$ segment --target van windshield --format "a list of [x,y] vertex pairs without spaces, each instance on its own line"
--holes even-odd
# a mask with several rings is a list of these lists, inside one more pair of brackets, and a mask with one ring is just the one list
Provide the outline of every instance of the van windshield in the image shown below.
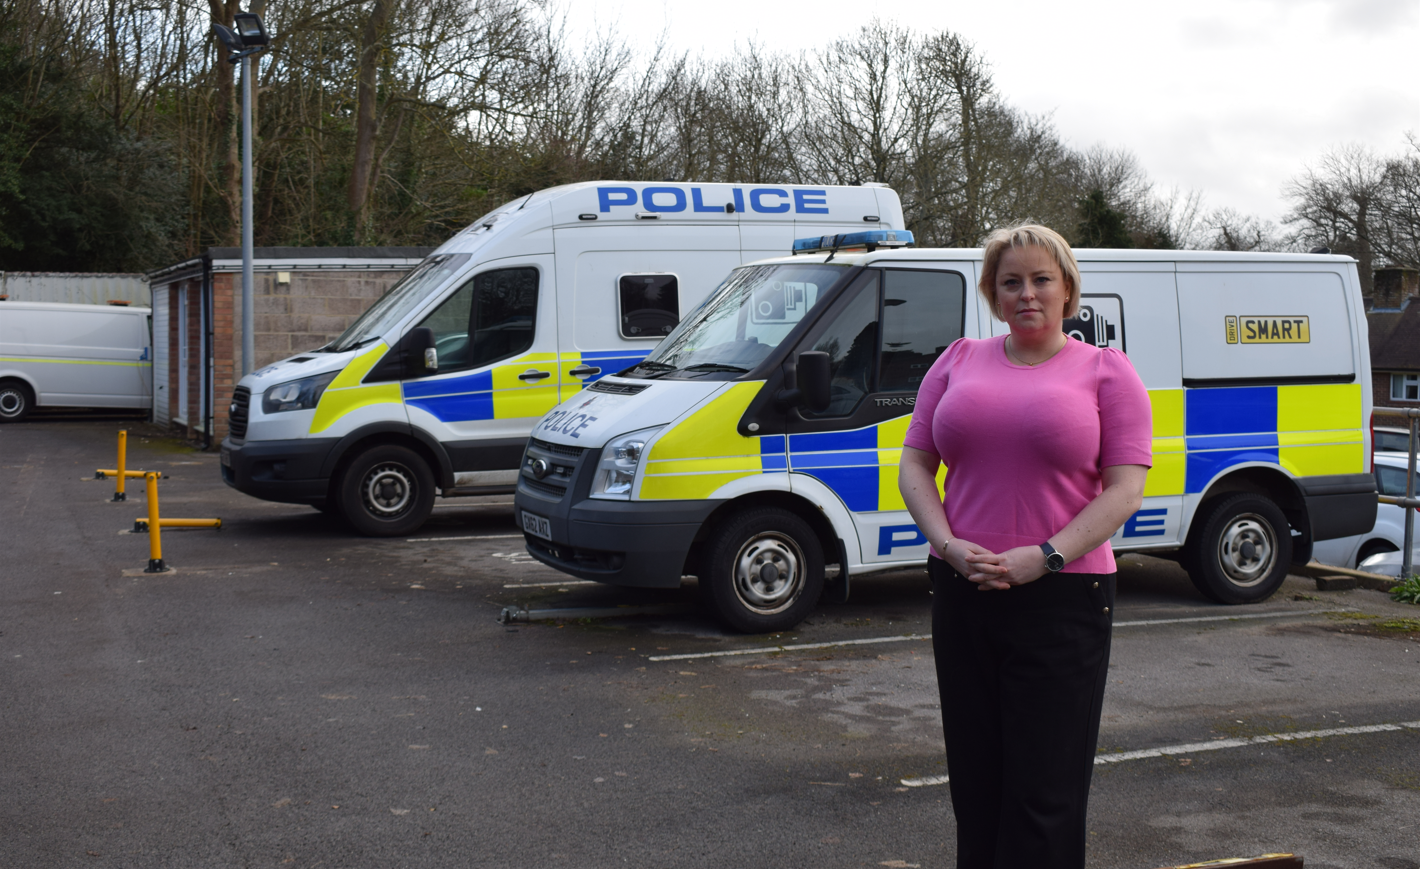
[[777,347],[831,288],[850,271],[847,265],[814,263],[749,266],[735,269],[701,307],[691,313],[635,370],[636,376],[689,376],[726,379],[751,371]]
[[428,257],[392,287],[328,347],[333,352],[346,351],[382,335],[393,327],[461,269],[471,254],[443,254]]

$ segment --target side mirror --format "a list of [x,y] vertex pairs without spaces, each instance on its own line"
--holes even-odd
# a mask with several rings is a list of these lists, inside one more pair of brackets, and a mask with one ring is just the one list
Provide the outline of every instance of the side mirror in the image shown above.
[[821,351],[806,351],[799,354],[797,362],[797,385],[803,396],[804,403],[811,412],[819,413],[828,409],[831,400],[830,379],[830,358],[828,353]]
[[433,330],[427,327],[418,327],[410,331],[401,342],[404,359],[407,367],[406,376],[411,378],[423,376],[437,371],[437,352]]
[[419,327],[411,330],[373,367],[362,381],[366,383],[384,382],[410,379],[436,373],[438,369],[437,353],[433,330],[426,327]]
[[821,351],[804,351],[799,354],[794,368],[796,387],[780,391],[776,397],[776,404],[782,411],[799,405],[815,413],[825,411],[830,403],[830,359],[828,353]]

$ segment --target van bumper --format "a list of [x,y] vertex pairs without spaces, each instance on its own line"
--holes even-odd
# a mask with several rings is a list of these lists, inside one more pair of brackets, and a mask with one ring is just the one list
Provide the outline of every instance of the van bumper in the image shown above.
[[329,479],[321,476],[322,465],[339,440],[334,438],[244,442],[236,442],[228,436],[221,444],[221,475],[226,484],[246,494],[268,501],[318,505],[328,499]]
[[[629,587],[676,588],[687,570],[686,560],[697,535],[710,515],[723,501],[666,501],[644,502],[614,501],[586,498],[576,502],[571,494],[560,499],[547,498],[520,485],[515,497],[515,519],[524,530],[527,552],[540,562],[581,579]],[[524,512],[549,520],[551,540],[528,533],[523,521]]]
[[1297,482],[1303,493],[1310,522],[1312,541],[1321,541],[1368,533],[1375,525],[1378,507],[1376,481],[1374,475],[1365,473],[1306,477],[1298,478]]

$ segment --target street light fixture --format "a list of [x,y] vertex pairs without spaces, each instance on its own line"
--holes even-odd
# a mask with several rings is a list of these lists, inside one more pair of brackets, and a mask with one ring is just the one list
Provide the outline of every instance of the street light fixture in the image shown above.
[[228,49],[228,62],[233,63],[240,61],[242,69],[242,102],[241,113],[242,135],[242,375],[249,374],[253,370],[254,344],[252,187],[251,80],[251,56],[267,48],[270,41],[269,35],[259,15],[249,12],[237,12],[233,18],[234,30],[214,21],[213,32]]

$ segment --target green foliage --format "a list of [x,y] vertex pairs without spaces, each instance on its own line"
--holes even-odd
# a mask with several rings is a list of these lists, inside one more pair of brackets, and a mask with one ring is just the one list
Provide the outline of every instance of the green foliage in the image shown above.
[[15,44],[0,44],[0,269],[66,271],[131,270],[174,255],[174,219],[183,209],[181,191],[173,179],[173,168],[161,143],[141,140],[108,124],[85,96],[80,77],[60,58],[37,58],[23,54]]
[[1413,574],[1404,581],[1391,589],[1392,599],[1402,603],[1420,605],[1420,575]]
[[1111,206],[1100,189],[1094,189],[1079,202],[1080,219],[1076,229],[1075,244],[1082,247],[1095,248],[1131,248],[1135,246],[1127,228],[1125,215]]

